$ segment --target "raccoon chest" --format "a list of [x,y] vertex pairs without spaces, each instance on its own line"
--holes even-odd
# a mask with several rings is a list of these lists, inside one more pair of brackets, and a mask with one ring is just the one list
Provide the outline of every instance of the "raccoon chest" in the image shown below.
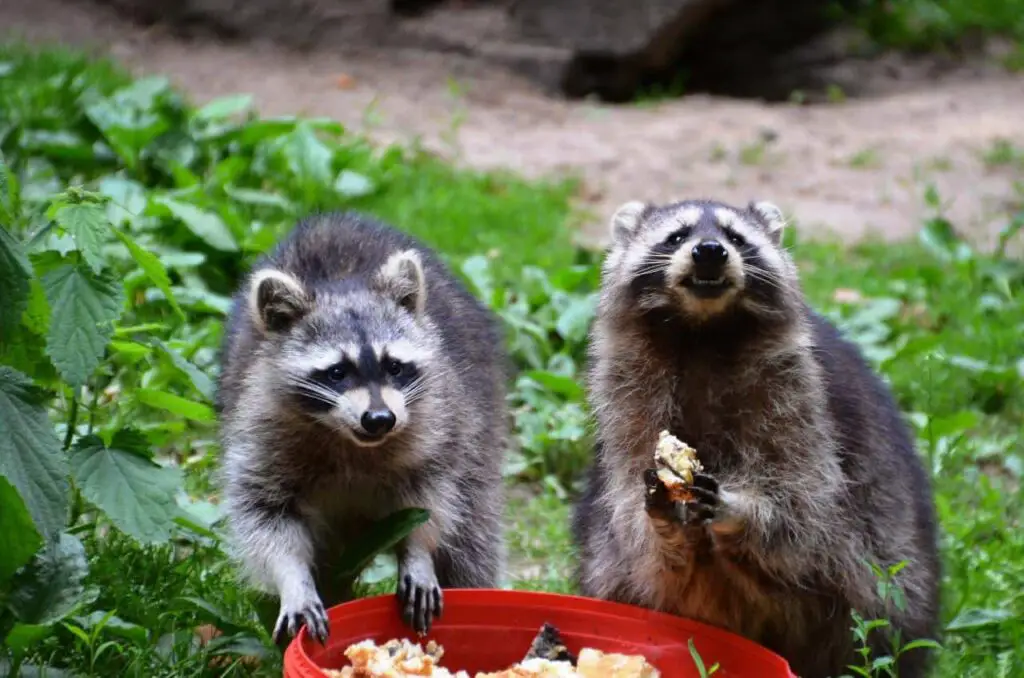
[[759,637],[770,627],[771,621],[779,616],[777,600],[754,580],[734,571],[728,563],[713,555],[709,554],[691,561],[690,565],[682,571],[667,571],[658,592],[658,607],[667,612],[717,626],[748,637]]

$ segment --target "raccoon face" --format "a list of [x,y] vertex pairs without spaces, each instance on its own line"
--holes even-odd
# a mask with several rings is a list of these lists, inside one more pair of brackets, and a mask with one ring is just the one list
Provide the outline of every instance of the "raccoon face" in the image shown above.
[[641,309],[674,308],[690,321],[701,322],[737,309],[756,314],[772,314],[784,300],[783,294],[795,280],[795,268],[780,244],[785,222],[780,210],[768,202],[751,203],[745,211],[715,202],[686,201],[661,207],[635,202],[626,203],[616,211],[611,224],[613,243],[605,262],[604,275],[606,281]]
[[292,274],[272,269],[260,271],[253,276],[250,302],[252,318],[273,347],[268,358],[273,374],[274,387],[288,407],[339,431],[360,447],[374,447],[401,433],[417,415],[418,404],[428,393],[437,345],[424,314],[426,287],[418,255],[412,250],[395,254],[370,280],[350,280],[308,290]]

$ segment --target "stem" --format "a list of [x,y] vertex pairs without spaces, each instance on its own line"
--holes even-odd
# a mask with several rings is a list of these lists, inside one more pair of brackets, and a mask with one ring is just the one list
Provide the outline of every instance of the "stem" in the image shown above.
[[97,408],[100,395],[102,389],[98,387],[94,388],[92,401],[89,410],[88,429],[87,434],[92,435],[94,428]]
[[79,405],[77,391],[72,397],[68,418],[66,433],[63,445],[63,449],[66,453],[70,448],[74,436],[77,423]]

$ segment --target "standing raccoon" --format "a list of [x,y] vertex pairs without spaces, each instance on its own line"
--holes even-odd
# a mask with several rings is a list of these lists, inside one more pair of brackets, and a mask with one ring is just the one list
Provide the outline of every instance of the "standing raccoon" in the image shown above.
[[[586,488],[574,509],[573,531],[580,553],[579,584],[584,595],[640,605],[701,620],[746,636],[783,655],[801,678],[839,677],[856,658],[850,611],[891,620],[903,643],[938,634],[939,562],[930,484],[894,399],[854,346],[805,302],[794,263],[780,243],[785,220],[777,207],[762,201],[741,209],[710,201],[686,201],[660,207],[634,202],[621,206],[612,219],[612,241],[602,272],[602,290],[590,348],[589,398],[597,420],[598,441]],[[693,477],[689,499],[675,504],[651,467],[660,432],[666,429],[695,449],[704,470]],[[885,566],[910,561],[897,578],[905,592],[906,610],[889,609],[876,594],[876,582],[865,560]],[[930,661],[928,650],[911,649],[900,659],[900,678],[924,677]],[[876,653],[890,652],[885,637],[870,641]]]
[[509,433],[505,409],[506,367],[501,332],[493,317],[423,244],[389,226],[356,213],[321,215],[299,223],[269,256],[258,262],[237,294],[227,328],[218,397],[223,450],[223,495],[235,549],[249,578],[281,599],[274,637],[279,643],[304,623],[322,643],[329,631],[324,608],[351,596],[348,587],[333,584],[330,578],[343,544],[357,540],[369,523],[405,506],[428,508],[432,517],[398,545],[398,596],[406,623],[423,634],[442,610],[442,588],[495,587],[504,568],[502,464]]

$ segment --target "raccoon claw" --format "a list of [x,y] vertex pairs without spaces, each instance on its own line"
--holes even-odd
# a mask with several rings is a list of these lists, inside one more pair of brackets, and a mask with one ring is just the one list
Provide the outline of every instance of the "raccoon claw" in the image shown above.
[[713,519],[720,505],[719,488],[717,480],[707,474],[699,473],[694,475],[693,480],[688,490],[693,498],[684,504],[687,522],[694,523],[702,523]]
[[418,577],[413,573],[406,573],[399,580],[397,595],[402,608],[402,616],[405,623],[409,626],[419,635],[424,635],[429,632],[433,619],[441,615],[443,608],[443,595],[435,576],[431,573],[429,577]]
[[319,599],[314,599],[299,607],[299,609],[289,610],[282,603],[282,608],[274,629],[273,638],[275,644],[282,646],[295,636],[303,625],[307,627],[308,633],[322,645],[325,645],[329,632],[329,623],[325,608]]
[[644,471],[643,476],[645,488],[645,508],[651,517],[668,518],[673,512],[674,506],[668,494],[668,490],[658,478],[656,469],[651,468]]

